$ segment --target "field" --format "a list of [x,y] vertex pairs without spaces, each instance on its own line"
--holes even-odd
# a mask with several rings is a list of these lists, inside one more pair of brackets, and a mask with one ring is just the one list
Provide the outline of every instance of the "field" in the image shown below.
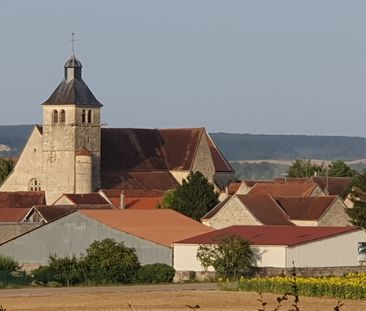
[[[258,310],[260,306],[256,299],[259,298],[257,293],[236,292],[191,290],[169,291],[118,291],[111,289],[111,291],[77,293],[63,292],[45,293],[39,292],[35,295],[32,293],[25,294],[20,292],[20,297],[13,293],[9,296],[3,292],[0,296],[0,304],[8,311],[20,310],[24,311],[49,310],[86,310],[90,311],[99,310],[112,311],[123,310],[192,310],[185,305],[200,305],[199,310],[242,310],[240,311]],[[332,311],[337,302],[336,299],[310,298],[300,297],[300,310],[311,310]],[[344,306],[341,310],[347,311],[366,310],[366,300],[344,300]],[[263,297],[268,303],[266,311],[274,310],[276,295],[270,294],[264,294]],[[289,310],[291,304],[287,303],[279,310]],[[131,303],[131,309],[127,305]]]

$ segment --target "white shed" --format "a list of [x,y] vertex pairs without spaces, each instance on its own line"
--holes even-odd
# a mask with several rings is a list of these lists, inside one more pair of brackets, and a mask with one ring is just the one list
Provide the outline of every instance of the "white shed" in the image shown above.
[[235,235],[240,236],[251,242],[252,247],[257,255],[256,264],[259,267],[291,268],[293,264],[298,268],[315,267],[348,267],[361,265],[359,261],[360,257],[359,251],[361,244],[366,242],[366,232],[358,227],[346,226],[348,227],[308,227],[286,226],[233,226],[204,234],[180,241],[174,243],[174,268],[178,271],[203,271],[204,269],[196,257],[198,248],[202,244],[215,244],[215,240],[220,236]]

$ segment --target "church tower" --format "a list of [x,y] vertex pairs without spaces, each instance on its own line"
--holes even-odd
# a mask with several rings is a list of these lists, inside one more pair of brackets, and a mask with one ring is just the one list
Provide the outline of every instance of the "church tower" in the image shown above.
[[64,65],[64,79],[48,99],[43,104],[43,130],[42,163],[43,173],[42,188],[46,190],[48,203],[54,201],[63,193],[83,193],[95,190],[100,186],[100,160],[101,138],[100,112],[102,105],[95,97],[82,79],[82,65],[73,53]]

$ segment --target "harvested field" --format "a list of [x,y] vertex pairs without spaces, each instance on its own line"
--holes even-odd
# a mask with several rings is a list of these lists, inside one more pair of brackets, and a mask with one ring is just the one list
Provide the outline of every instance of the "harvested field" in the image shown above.
[[[63,293],[55,293],[50,295],[38,296],[18,296],[6,297],[1,294],[0,303],[7,311],[23,310],[22,311],[41,311],[55,310],[59,311],[70,310],[86,310],[90,311],[99,310],[111,311],[124,310],[129,310],[128,304],[131,304],[131,310],[192,310],[184,305],[200,305],[199,310],[222,310],[253,311],[257,310],[260,306],[257,300],[259,298],[257,293],[214,291],[163,291],[125,292],[126,291],[117,292]],[[337,302],[335,299],[315,298],[300,297],[300,309],[304,311],[320,310],[325,311],[327,310],[332,311]],[[360,301],[344,300],[345,305],[341,310],[348,311],[355,311],[366,310],[366,300]],[[263,297],[268,303],[266,310],[271,311],[275,305],[276,295],[270,294],[264,294]],[[286,303],[280,310],[288,310],[290,307],[290,303]]]

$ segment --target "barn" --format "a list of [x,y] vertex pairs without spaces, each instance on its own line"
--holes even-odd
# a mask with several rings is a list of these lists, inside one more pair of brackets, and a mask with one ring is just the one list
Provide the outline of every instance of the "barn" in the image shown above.
[[366,241],[366,235],[365,231],[357,227],[308,227],[286,226],[257,226],[232,226],[190,238],[174,243],[174,268],[178,271],[203,271],[204,269],[196,257],[199,246],[203,244],[215,244],[218,237],[222,236],[233,235],[239,236],[249,241],[256,255],[256,267],[290,268],[294,265],[298,268],[343,267],[351,267],[360,265],[359,261],[361,257],[359,253],[360,245]]

